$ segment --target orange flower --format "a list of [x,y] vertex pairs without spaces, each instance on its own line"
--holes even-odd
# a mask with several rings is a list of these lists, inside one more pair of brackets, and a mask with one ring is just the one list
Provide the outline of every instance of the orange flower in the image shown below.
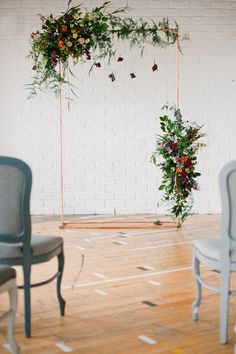
[[59,41],[58,42],[58,47],[61,48],[64,46],[64,42],[61,40]]
[[74,28],[72,29],[71,30],[72,35],[73,34],[77,32],[78,31]]
[[61,25],[60,31],[65,33],[67,31],[67,27],[68,26],[64,25],[62,27]]
[[178,174],[179,172],[181,174],[183,172],[181,168],[177,168],[176,170]]
[[180,157],[181,162],[185,163],[188,159],[188,157],[184,155]]

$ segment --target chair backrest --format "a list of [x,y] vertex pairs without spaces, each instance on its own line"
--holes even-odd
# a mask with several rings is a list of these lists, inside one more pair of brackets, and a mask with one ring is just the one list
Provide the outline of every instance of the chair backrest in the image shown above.
[[222,252],[228,259],[230,255],[229,252],[230,249],[236,249],[236,160],[229,163],[224,166],[220,173],[220,186],[222,206],[221,229]]
[[32,183],[32,175],[29,166],[21,160],[9,157],[0,156],[0,242],[16,243],[23,241],[23,236],[27,238],[30,242],[31,232],[30,209],[30,195]]

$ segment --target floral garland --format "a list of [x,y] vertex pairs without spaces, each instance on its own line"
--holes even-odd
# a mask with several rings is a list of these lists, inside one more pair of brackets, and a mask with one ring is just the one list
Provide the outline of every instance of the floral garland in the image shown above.
[[[198,184],[196,180],[201,174],[196,171],[197,159],[196,155],[199,149],[205,146],[205,144],[198,141],[206,135],[201,131],[202,127],[194,123],[186,122],[182,120],[182,116],[179,109],[177,110],[173,107],[169,108],[174,111],[174,118],[170,118],[168,115],[160,116],[160,125],[163,135],[158,135],[156,142],[156,149],[151,158],[152,162],[161,169],[163,176],[162,181],[159,187],[159,190],[164,191],[163,201],[172,203],[171,214],[177,219],[178,223],[177,227],[180,227],[185,220],[190,215],[193,204],[192,191],[198,189]],[[158,161],[160,156],[162,162]]]
[[[35,74],[30,85],[31,95],[36,94],[38,90],[42,91],[47,90],[52,90],[57,93],[61,84],[70,84],[69,75],[73,75],[69,66],[70,58],[74,65],[79,61],[92,61],[91,68],[95,67],[100,68],[101,66],[100,59],[113,57],[116,53],[114,46],[114,39],[129,40],[131,47],[136,46],[143,50],[145,45],[149,43],[154,46],[165,47],[173,44],[179,39],[179,31],[177,23],[175,23],[175,28],[170,28],[168,17],[156,23],[153,20],[151,25],[143,19],[135,20],[131,18],[122,18],[118,15],[125,13],[128,8],[122,8],[112,11],[107,10],[110,2],[105,2],[103,5],[83,14],[80,6],[70,7],[71,0],[69,0],[67,11],[59,17],[47,16],[40,16],[42,23],[42,31],[33,32],[31,35],[31,48],[30,57],[32,57],[34,63],[33,68]],[[107,76],[112,81],[116,80],[115,75],[113,72]],[[155,62],[152,67],[152,71],[157,71],[158,67]],[[133,79],[137,76],[131,72],[130,77]],[[119,57],[117,61],[122,62],[125,58]],[[73,93],[73,89],[71,84],[70,86]]]

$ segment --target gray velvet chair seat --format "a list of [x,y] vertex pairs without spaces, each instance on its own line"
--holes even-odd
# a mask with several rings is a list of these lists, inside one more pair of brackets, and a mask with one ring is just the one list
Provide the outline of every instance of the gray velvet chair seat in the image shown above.
[[[58,248],[60,252],[60,248],[63,244],[63,240],[61,237],[49,236],[32,236],[31,241],[31,243],[32,257],[36,257],[44,255],[52,252],[56,250]],[[0,243],[0,260],[16,258],[21,258],[23,255],[23,250],[22,243],[10,244],[4,243]]]
[[[198,240],[194,241],[194,247],[196,251],[197,251],[203,256],[214,261],[221,261],[221,250],[222,248],[220,239],[207,239],[203,240]],[[231,253],[231,262],[232,262],[236,263],[236,250],[232,250]]]
[[8,267],[9,266],[0,265],[0,285],[1,285],[10,280],[16,278],[16,273],[15,269]]

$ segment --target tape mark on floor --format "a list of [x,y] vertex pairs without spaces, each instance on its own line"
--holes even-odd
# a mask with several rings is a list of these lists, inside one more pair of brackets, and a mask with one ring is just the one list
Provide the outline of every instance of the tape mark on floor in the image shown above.
[[97,272],[96,272],[94,273],[93,273],[96,277],[103,278],[103,279],[107,278],[107,276],[101,273]]
[[174,349],[172,351],[173,354],[183,354],[183,350],[178,348]]
[[157,341],[145,335],[142,335],[138,336],[139,339],[148,344],[152,345],[157,343]]
[[85,248],[80,246],[76,246],[76,249],[85,250]]
[[150,284],[155,286],[159,286],[162,284],[160,282],[152,280],[148,280],[150,281],[146,281]]
[[153,267],[145,266],[141,266],[137,267],[137,269],[145,271],[154,270],[154,268]]
[[158,305],[150,301],[146,300],[144,301],[142,301],[142,303],[150,307],[157,307]]
[[73,349],[66,345],[65,344],[64,342],[58,342],[60,343],[56,343],[56,346],[64,352],[73,352]]
[[99,289],[95,289],[95,292],[100,295],[104,295],[103,296],[108,294],[104,291]]
[[74,288],[72,284],[70,285],[69,285],[61,287],[62,289],[67,290],[65,289],[70,289]]
[[147,270],[154,270],[156,269],[152,267],[147,265],[145,265],[141,266]]
[[12,353],[12,351],[11,347],[9,343],[7,343],[3,345],[3,349],[4,348],[11,353]]
[[111,243],[114,243],[112,244],[121,245],[126,245],[127,243],[123,241],[115,241]]

